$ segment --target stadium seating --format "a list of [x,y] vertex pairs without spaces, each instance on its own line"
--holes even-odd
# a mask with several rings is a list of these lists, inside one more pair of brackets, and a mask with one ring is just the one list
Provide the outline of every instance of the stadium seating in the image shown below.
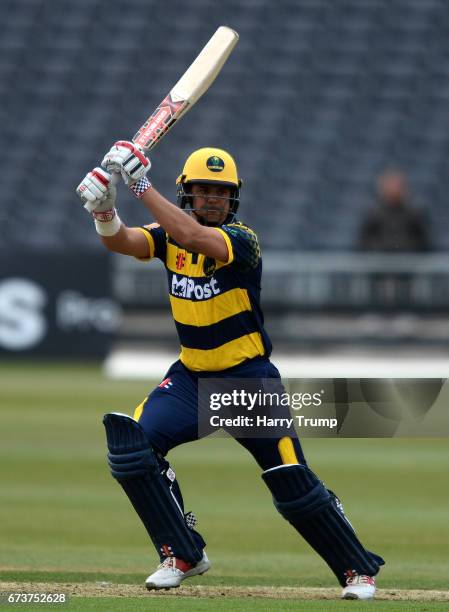
[[[362,214],[372,202],[376,175],[389,164],[399,166],[409,175],[417,203],[427,210],[436,250],[449,248],[448,190],[449,118],[449,39],[447,35],[449,4],[443,0],[279,0],[232,0],[220,3],[203,0],[160,2],[145,0],[112,1],[98,0],[3,0],[0,27],[0,140],[10,146],[2,161],[0,221],[2,246],[45,245],[57,248],[100,248],[86,215],[80,210],[73,190],[87,170],[97,164],[114,139],[130,137],[173,85],[218,25],[225,23],[239,31],[242,39],[222,74],[204,98],[153,153],[153,181],[166,196],[175,197],[175,179],[189,151],[208,144],[227,148],[236,155],[243,181],[241,217],[256,228],[266,249],[351,250]],[[120,193],[120,215],[130,224],[141,224],[148,217],[124,189]]]

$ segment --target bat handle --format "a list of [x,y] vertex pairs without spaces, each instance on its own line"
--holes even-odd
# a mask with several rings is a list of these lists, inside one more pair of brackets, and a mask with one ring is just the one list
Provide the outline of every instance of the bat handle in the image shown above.
[[121,176],[119,172],[112,172],[110,182],[111,185],[117,185],[119,181]]
[[[117,185],[120,179],[120,173],[118,172],[114,172],[111,174],[110,185]],[[89,212],[93,212],[93,211],[95,207],[89,202],[84,203],[84,208]]]

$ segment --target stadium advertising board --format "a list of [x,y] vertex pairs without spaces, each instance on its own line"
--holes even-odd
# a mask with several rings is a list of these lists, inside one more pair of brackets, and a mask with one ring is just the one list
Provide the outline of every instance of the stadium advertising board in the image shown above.
[[[121,315],[119,304],[110,297],[109,262],[107,254],[65,254],[39,251],[22,254],[20,258],[8,253],[0,258],[0,354],[17,355],[40,355],[74,357],[101,357],[106,353],[119,324]],[[88,276],[79,272],[89,269]]]

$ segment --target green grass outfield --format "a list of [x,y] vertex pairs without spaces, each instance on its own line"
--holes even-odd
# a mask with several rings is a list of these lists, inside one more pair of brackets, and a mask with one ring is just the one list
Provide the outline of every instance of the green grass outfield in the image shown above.
[[14,611],[48,610],[75,611],[80,612],[86,610],[112,612],[138,612],[143,611],[194,612],[209,611],[266,612],[277,611],[281,612],[292,611],[330,612],[328,610],[359,612],[368,608],[371,612],[428,612],[447,611],[448,607],[447,603],[425,602],[383,602],[324,601],[294,601],[257,599],[245,600],[237,598],[199,600],[192,598],[183,598],[181,602],[173,599],[160,601],[138,598],[117,599],[105,598],[76,598],[61,606],[51,605],[13,605],[4,609]]
[[[82,583],[91,586],[98,582],[139,586],[158,561],[146,535],[124,495],[109,474],[105,459],[105,440],[101,418],[106,411],[131,412],[153,386],[153,382],[121,382],[104,380],[98,365],[0,363],[0,581],[7,583],[49,583]],[[199,527],[206,539],[213,566],[211,572],[188,583],[206,587],[248,589],[248,596],[220,596],[182,597],[182,610],[302,610],[357,609],[364,604],[354,602],[261,598],[249,589],[258,587],[336,587],[333,575],[274,509],[258,469],[251,457],[232,440],[213,438],[184,446],[172,452],[170,458],[183,488],[187,511],[192,508],[199,518]],[[307,439],[303,445],[311,466],[342,499],[349,516],[366,546],[385,556],[387,563],[379,578],[379,586],[386,591],[417,589],[447,591],[449,574],[449,532],[447,528],[449,441],[441,439],[408,440],[404,439],[320,440]],[[179,597],[140,597],[140,589],[137,597],[75,597],[62,609],[131,610],[175,610]],[[375,610],[448,610],[449,602],[373,601]],[[10,609],[42,609],[41,605],[14,606]]]

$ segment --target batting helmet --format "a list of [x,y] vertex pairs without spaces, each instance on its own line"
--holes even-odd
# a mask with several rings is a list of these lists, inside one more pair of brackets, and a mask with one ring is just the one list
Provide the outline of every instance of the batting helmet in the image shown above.
[[221,149],[209,147],[205,147],[195,151],[187,158],[182,173],[178,178],[176,182],[178,186],[177,194],[178,198],[178,205],[183,209],[189,207],[192,211],[192,196],[190,195],[188,186],[196,183],[205,184],[216,184],[226,186],[231,188],[230,204],[229,214],[225,221],[227,223],[234,220],[239,204],[240,189],[242,182],[238,175],[236,163],[230,154]]

